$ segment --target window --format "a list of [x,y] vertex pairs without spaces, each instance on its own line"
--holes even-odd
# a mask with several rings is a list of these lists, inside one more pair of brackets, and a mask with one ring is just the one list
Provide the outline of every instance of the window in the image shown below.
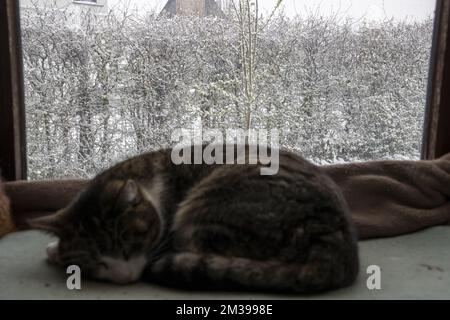
[[[250,13],[250,19],[240,17],[233,9],[233,4],[227,1],[215,2],[226,18],[210,12],[206,3],[194,16],[177,13],[177,1],[169,1],[152,10],[143,10],[142,1],[125,9],[111,0],[102,12],[91,10],[77,11],[68,6],[59,11],[47,6],[36,7],[34,13],[39,19],[22,18],[23,54],[24,58],[29,178],[89,177],[114,162],[132,155],[171,144],[170,135],[175,128],[190,128],[200,118],[204,127],[230,128],[258,128],[279,129],[281,146],[297,151],[318,164],[383,159],[416,159],[420,157],[432,38],[434,1],[409,1],[407,16],[400,14],[406,5],[400,8],[377,1],[347,1],[348,7],[335,8],[324,1],[319,8],[308,5],[317,2],[306,1],[303,7],[292,1],[285,1],[284,7],[273,10],[273,2],[259,0],[259,10],[264,13],[262,19],[256,19],[256,7],[242,8]],[[241,34],[239,21],[254,31],[250,34]],[[174,12],[170,17],[160,13],[163,5]],[[255,45],[252,50],[241,50],[244,43]],[[184,8],[199,1],[181,1]]]

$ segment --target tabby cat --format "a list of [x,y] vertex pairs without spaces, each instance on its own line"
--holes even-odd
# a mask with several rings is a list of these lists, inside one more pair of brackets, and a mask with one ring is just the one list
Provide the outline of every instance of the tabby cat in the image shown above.
[[73,203],[53,215],[30,221],[31,225],[56,235],[60,239],[47,247],[48,258],[51,262],[64,266],[75,264],[80,266],[83,275],[122,284],[130,283],[141,279],[164,285],[192,289],[241,290],[300,293],[314,293],[350,285],[356,278],[359,266],[357,242],[345,202],[337,186],[321,169],[293,153],[279,150],[279,172],[274,175],[260,175],[261,164],[224,165],[188,164],[175,165],[171,160],[171,149],[163,149],[135,157],[118,164],[95,177]]

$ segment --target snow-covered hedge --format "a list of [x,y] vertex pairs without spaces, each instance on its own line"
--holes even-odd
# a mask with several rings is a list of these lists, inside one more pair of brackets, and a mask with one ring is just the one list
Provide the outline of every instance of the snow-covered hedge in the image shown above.
[[[201,117],[204,126],[222,128],[246,128],[246,99],[243,87],[241,39],[238,26],[230,19],[176,17],[171,19],[150,14],[144,18],[127,15],[94,16],[83,12],[82,23],[75,24],[67,11],[38,10],[22,17],[26,96],[29,170],[31,178],[89,177],[112,163],[132,155],[170,144],[170,135],[175,128],[190,127],[197,117]],[[387,21],[375,23],[338,20],[334,17],[313,16],[293,19],[278,14],[267,27],[256,35],[257,44],[251,106],[251,128],[277,128],[281,133],[281,145],[299,152],[315,162],[324,163],[390,158],[409,159],[418,158],[421,143],[432,29],[432,21],[414,22]]]

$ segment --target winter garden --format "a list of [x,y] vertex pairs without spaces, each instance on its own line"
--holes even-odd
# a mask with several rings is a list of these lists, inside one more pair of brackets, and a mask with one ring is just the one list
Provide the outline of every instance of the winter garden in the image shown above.
[[22,29],[27,119],[27,146],[30,178],[90,177],[111,164],[133,155],[173,144],[171,134],[177,128],[191,128],[198,118],[207,128],[278,129],[281,146],[299,152],[307,158],[319,164],[380,159],[417,159],[420,153],[433,22],[431,18],[423,21],[401,21],[395,20],[373,21],[348,19],[339,14],[323,16],[315,13],[290,18],[280,10],[268,18],[257,15],[254,7],[244,7],[239,12],[229,8],[225,18],[170,17],[151,12],[141,15],[125,12],[113,12],[100,16],[87,11],[82,13],[79,24],[69,11],[36,9],[32,14],[23,14],[21,19]]

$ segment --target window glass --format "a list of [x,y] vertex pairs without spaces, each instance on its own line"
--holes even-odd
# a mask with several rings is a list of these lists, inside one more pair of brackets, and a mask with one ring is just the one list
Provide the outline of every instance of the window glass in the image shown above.
[[406,0],[386,1],[368,0],[326,1],[305,0],[213,1],[206,0],[122,1],[20,0],[26,99],[28,164],[30,179],[73,177],[91,177],[111,164],[130,156],[176,143],[170,138],[175,129],[199,126],[224,130],[229,128],[278,130],[281,147],[296,151],[318,164],[385,159],[418,159],[420,154],[435,5],[434,0]]

